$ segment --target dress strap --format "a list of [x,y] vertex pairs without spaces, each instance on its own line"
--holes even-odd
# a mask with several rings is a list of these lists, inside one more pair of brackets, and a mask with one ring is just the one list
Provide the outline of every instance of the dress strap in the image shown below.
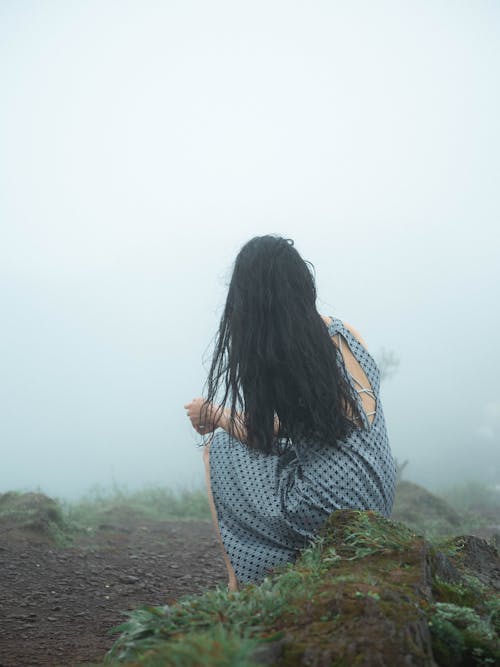
[[[364,346],[338,318],[330,317],[330,322],[328,326],[329,335],[333,338],[335,336],[338,343],[338,348],[342,355],[343,345],[346,344],[368,379],[369,386],[366,386],[350,373],[346,371],[353,384],[353,388],[358,396],[358,401],[362,407],[360,394],[367,394],[377,402],[380,385],[380,374],[376,363],[373,358]],[[365,413],[367,417],[372,416],[376,411]]]
[[327,325],[329,334],[332,337],[340,333],[345,337],[347,330],[343,323],[340,319],[329,316],[330,320],[329,324]]

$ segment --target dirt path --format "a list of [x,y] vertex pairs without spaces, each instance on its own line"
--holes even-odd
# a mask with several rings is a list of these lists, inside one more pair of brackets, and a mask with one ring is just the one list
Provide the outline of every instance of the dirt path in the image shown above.
[[22,538],[0,541],[0,667],[70,667],[101,661],[116,637],[108,634],[109,630],[125,620],[121,612],[143,605],[163,605],[184,594],[196,593],[225,581],[225,569],[211,524],[207,522],[157,522],[130,520],[126,525],[106,526],[91,537],[83,538],[69,548],[58,548],[45,544],[37,544]]

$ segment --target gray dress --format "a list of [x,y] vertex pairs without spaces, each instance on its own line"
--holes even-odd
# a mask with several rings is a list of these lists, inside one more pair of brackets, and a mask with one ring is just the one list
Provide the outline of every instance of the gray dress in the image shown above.
[[[239,583],[260,582],[273,567],[296,560],[301,549],[307,547],[331,513],[338,509],[347,508],[376,511],[388,517],[392,510],[395,482],[395,464],[390,450],[382,408],[379,398],[380,374],[372,357],[340,320],[333,318],[328,330],[331,336],[340,334],[339,340],[347,344],[372,386],[365,388],[341,366],[357,394],[364,427],[355,428],[345,440],[338,442],[338,447],[297,443],[280,454],[266,454],[252,450],[223,431],[216,431],[210,449],[210,464],[211,486],[223,543]],[[364,411],[359,393],[369,393],[377,401],[372,423]]]

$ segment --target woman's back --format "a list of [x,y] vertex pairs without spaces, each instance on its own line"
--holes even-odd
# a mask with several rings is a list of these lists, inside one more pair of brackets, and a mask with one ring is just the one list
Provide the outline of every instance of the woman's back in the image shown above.
[[329,515],[337,509],[348,508],[377,511],[386,516],[390,516],[394,495],[395,468],[388,441],[379,393],[379,372],[373,359],[352,332],[338,319],[330,318],[328,328],[333,341],[340,347],[346,363],[341,365],[358,398],[362,423],[352,429],[348,437],[333,446],[308,440],[291,443],[282,453],[268,454],[253,451],[224,432],[216,432],[210,448],[211,486],[223,542],[239,582],[260,581],[271,567],[293,560],[317,533]]
[[322,318],[316,308],[316,287],[311,265],[303,260],[290,240],[271,236],[253,238],[241,250],[236,258],[207,383],[207,399],[196,399],[186,406],[194,428],[200,433],[208,433],[221,426],[210,442],[209,456],[205,458],[212,511],[220,531],[233,588],[236,580],[251,583],[261,580],[269,569],[295,559],[299,552],[316,535],[330,514],[340,508],[375,510],[388,516],[393,504],[395,469],[389,446],[379,394],[380,377],[375,363],[354,331],[335,318]]

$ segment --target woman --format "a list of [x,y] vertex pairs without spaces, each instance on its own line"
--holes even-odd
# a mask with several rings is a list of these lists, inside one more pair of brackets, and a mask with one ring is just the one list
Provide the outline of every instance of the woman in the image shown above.
[[321,316],[316,309],[316,288],[311,271],[290,240],[273,236],[255,237],[243,247],[237,257],[220,325],[207,384],[207,397],[195,399],[184,407],[194,429],[203,436],[218,429],[206,446],[204,457],[211,510],[222,541],[231,590],[236,590],[238,583],[260,582],[271,568],[292,561],[309,544],[331,513],[340,508],[373,509],[389,517],[393,505],[395,471],[379,397],[379,372],[359,333],[336,318]]

